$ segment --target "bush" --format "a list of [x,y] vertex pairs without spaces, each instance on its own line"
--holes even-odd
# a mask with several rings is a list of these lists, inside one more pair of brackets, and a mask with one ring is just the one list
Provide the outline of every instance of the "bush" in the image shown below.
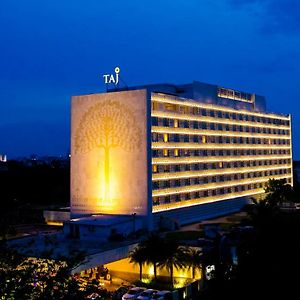
[[196,240],[199,238],[203,237],[204,235],[203,231],[177,231],[175,232],[170,232],[166,234],[166,239],[179,241],[182,240]]

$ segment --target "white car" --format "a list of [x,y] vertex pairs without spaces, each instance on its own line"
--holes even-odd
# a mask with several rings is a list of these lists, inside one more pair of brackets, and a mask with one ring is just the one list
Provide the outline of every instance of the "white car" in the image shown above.
[[144,291],[136,298],[139,300],[150,300],[153,295],[159,291],[152,289],[148,289]]
[[129,300],[136,299],[145,289],[146,288],[137,287],[133,287],[135,288],[131,288],[127,293],[122,296],[122,300]]
[[96,300],[96,299],[100,299],[100,295],[97,293],[92,293],[91,295],[87,296],[87,299]]
[[165,291],[160,291],[154,294],[151,299],[158,300],[172,300],[172,293],[170,291],[164,290]]

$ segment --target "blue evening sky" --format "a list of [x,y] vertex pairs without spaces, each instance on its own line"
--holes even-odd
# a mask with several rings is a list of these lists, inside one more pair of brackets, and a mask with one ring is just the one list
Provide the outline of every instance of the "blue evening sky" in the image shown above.
[[41,155],[64,155],[69,151],[70,121],[70,96],[79,94],[101,92],[105,89],[101,74],[109,73],[118,65],[121,69],[121,75],[128,85],[134,85],[165,82],[172,83],[186,83],[196,80],[264,95],[267,99],[268,110],[274,112],[291,113],[293,117],[294,157],[300,160],[300,105],[298,100],[300,84],[300,1],[295,0],[115,0],[0,0],[0,153],[7,153],[9,158],[24,155],[36,154]]

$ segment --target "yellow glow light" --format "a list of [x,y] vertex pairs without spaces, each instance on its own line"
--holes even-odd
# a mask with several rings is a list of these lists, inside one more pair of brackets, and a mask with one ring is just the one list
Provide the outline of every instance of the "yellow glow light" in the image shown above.
[[152,276],[154,275],[154,267],[152,264],[149,268],[148,274]]
[[152,172],[155,173],[157,172],[157,165],[152,165]]
[[164,142],[168,142],[169,138],[168,139],[168,135],[166,132],[163,136],[164,140]]
[[263,193],[263,189],[254,189],[250,191],[240,192],[230,193],[230,196],[229,194],[221,196],[220,195],[216,196],[206,197],[204,201],[203,198],[200,198],[191,200],[187,200],[179,202],[174,202],[166,204],[162,204],[153,207],[152,212],[155,213],[171,210],[179,208],[189,207],[201,204],[217,202],[218,201],[227,200],[236,198],[241,197],[252,196],[257,195]]
[[284,129],[288,130],[291,128],[288,126],[280,125],[264,124],[247,121],[243,121],[235,120],[235,121],[228,119],[215,118],[206,116],[197,116],[182,114],[173,113],[161,111],[152,111],[151,116],[153,117],[157,117],[175,119],[188,120],[202,122],[213,123],[229,125],[229,124],[234,125],[240,125],[252,127],[270,128],[275,129]]
[[251,144],[231,144],[233,143],[228,144],[224,143],[225,144],[210,144],[188,143],[171,143],[153,142],[152,145],[152,149],[176,148],[185,149],[238,149],[269,149],[278,149],[276,150],[283,149],[288,149],[292,148],[289,146],[279,145],[269,146],[271,145]]
[[264,171],[271,170],[290,169],[290,164],[284,164],[286,165],[268,166],[250,168],[246,167],[242,168],[229,168],[220,170],[220,169],[211,170],[193,171],[168,173],[170,172],[154,174],[152,175],[152,179],[153,181],[160,180],[172,179],[187,178],[199,177],[210,176],[222,175],[233,174],[239,174],[253,172],[260,172]]
[[181,164],[190,163],[211,162],[217,162],[221,161],[222,162],[243,161],[256,160],[254,161],[261,160],[270,160],[287,159],[291,159],[291,155],[273,156],[270,155],[266,156],[258,156],[260,155],[252,156],[248,156],[244,155],[246,156],[220,156],[212,157],[214,156],[208,157],[210,156],[204,157],[167,157],[169,158],[161,157],[153,158],[152,160],[152,164],[164,165],[165,164]]
[[290,135],[274,134],[271,135],[269,134],[254,133],[235,131],[237,132],[229,131],[223,132],[225,131],[211,130],[196,129],[188,128],[176,128],[170,127],[156,126],[152,126],[151,132],[156,133],[161,133],[178,134],[199,135],[217,136],[236,137],[262,138],[275,139],[283,139],[290,140]]
[[47,221],[46,224],[52,226],[63,226],[63,222],[53,221]]
[[165,103],[180,104],[178,105],[186,106],[202,108],[209,109],[213,109],[219,111],[223,111],[228,112],[237,113],[262,117],[271,117],[282,120],[288,120],[290,119],[290,115],[286,116],[270,113],[263,113],[253,112],[245,110],[240,109],[238,110],[232,109],[228,107],[221,106],[196,102],[190,99],[182,98],[181,98],[174,96],[173,97],[168,95],[155,93],[152,93],[151,101],[152,100],[153,101]]
[[201,184],[189,186],[180,187],[164,189],[157,190],[153,190],[152,192],[152,196],[163,196],[175,194],[178,194],[186,192],[193,192],[206,190],[210,189],[214,189],[226,187],[234,187],[237,185],[243,185],[257,183],[262,183],[266,182],[270,179],[284,179],[289,178],[292,176],[290,175],[274,175],[270,176],[265,176],[258,179],[251,178],[251,180],[247,179],[237,180],[231,180],[230,183],[226,182],[222,183],[215,183]]

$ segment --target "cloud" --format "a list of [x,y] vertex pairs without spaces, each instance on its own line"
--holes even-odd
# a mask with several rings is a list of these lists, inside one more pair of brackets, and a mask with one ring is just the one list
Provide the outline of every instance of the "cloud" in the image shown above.
[[227,0],[228,3],[233,7],[237,9],[245,9],[256,13],[260,17],[261,29],[262,33],[267,34],[300,34],[300,0]]

